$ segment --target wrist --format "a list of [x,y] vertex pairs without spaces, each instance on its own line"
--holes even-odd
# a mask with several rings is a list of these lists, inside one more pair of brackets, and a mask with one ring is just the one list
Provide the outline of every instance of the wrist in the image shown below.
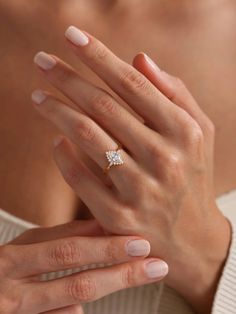
[[[177,269],[173,271],[176,273],[176,277],[174,281],[170,278],[168,283],[171,287],[178,291],[184,298],[194,309],[198,313],[202,314],[211,312],[212,305],[220,277],[227,258],[230,245],[231,235],[231,227],[229,222],[217,208],[216,214],[212,221],[211,225],[207,226],[206,230],[203,234],[201,245],[198,244],[194,250],[186,257],[184,262],[182,261],[177,265]],[[174,268],[177,264],[173,265]]]

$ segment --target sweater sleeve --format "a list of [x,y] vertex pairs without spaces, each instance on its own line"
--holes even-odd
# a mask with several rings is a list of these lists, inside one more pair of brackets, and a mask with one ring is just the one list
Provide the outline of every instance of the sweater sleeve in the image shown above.
[[232,218],[233,217],[228,218],[230,222],[232,230],[231,242],[228,256],[218,285],[213,304],[212,314],[236,314],[236,217]]

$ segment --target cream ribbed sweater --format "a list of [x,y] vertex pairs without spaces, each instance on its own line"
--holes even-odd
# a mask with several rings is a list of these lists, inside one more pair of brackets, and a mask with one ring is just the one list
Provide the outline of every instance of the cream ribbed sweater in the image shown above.
[[[90,304],[85,304],[84,309],[86,314],[175,314],[193,314],[193,312],[186,302],[172,289],[161,283],[157,283],[134,288],[128,289],[114,293]],[[225,194],[217,199],[217,204],[222,211],[229,219],[231,223],[233,232],[232,237],[230,252],[221,277],[215,297],[212,314],[236,314],[236,189],[229,193]],[[37,226],[11,215],[0,209],[0,244],[3,244],[11,240],[28,228],[38,227]],[[78,271],[87,269],[87,267],[83,267],[64,271],[45,274],[41,276],[42,281],[60,277],[65,276]],[[97,267],[93,265],[88,268]]]

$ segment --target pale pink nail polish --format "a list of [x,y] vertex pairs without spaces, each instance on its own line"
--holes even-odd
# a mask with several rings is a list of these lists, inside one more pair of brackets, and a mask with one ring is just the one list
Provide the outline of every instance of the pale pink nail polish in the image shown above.
[[64,137],[60,135],[58,136],[55,138],[54,137],[53,143],[54,147],[57,147],[59,145],[61,145],[59,144],[63,141]]
[[143,55],[148,64],[155,70],[160,71],[162,70],[157,66],[157,65],[149,56],[144,53],[143,54]]
[[157,261],[154,261],[150,262],[145,265],[145,270],[148,277],[148,278],[153,279],[163,277],[167,275],[168,273],[168,264],[161,260]]
[[89,43],[89,39],[82,31],[77,28],[73,26],[71,26],[66,30],[65,35],[65,37],[71,41],[71,42],[77,46],[85,46]]
[[133,240],[129,241],[126,245],[126,250],[128,254],[128,255],[133,256],[147,256],[150,252],[150,243],[147,241],[143,239],[136,239],[138,240]]
[[49,70],[53,68],[56,64],[57,63],[55,59],[46,53],[44,52],[38,52],[35,56],[34,58],[34,62],[41,68],[44,70]]
[[37,90],[33,91],[31,95],[32,101],[39,105],[40,104],[46,99],[46,95],[44,94],[42,90]]

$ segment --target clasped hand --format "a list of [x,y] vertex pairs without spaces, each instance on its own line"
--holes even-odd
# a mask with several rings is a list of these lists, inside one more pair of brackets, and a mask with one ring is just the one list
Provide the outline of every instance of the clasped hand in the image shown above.
[[[36,55],[35,61],[41,70],[43,77],[73,102],[74,106],[69,105],[46,91],[36,90],[32,95],[35,106],[40,113],[55,124],[67,137],[58,138],[55,143],[54,158],[64,178],[90,210],[94,216],[108,233],[123,235],[137,235],[145,238],[151,243],[151,256],[163,258],[170,265],[170,271],[165,282],[177,290],[197,309],[205,306],[204,292],[213,295],[214,283],[226,257],[230,237],[229,224],[216,207],[213,184],[214,125],[198,105],[182,81],[160,70],[149,57],[141,53],[134,58],[133,66],[123,61],[110,51],[107,47],[94,37],[71,26],[66,33],[67,42],[79,59],[100,77],[129,107],[125,108],[118,99],[105,90],[82,78],[76,70],[55,56],[41,52]],[[117,141],[123,145],[122,156],[125,164],[112,167],[108,173],[110,182],[97,176],[78,156],[74,145],[89,156],[102,170],[107,166],[105,151],[117,149]]]

